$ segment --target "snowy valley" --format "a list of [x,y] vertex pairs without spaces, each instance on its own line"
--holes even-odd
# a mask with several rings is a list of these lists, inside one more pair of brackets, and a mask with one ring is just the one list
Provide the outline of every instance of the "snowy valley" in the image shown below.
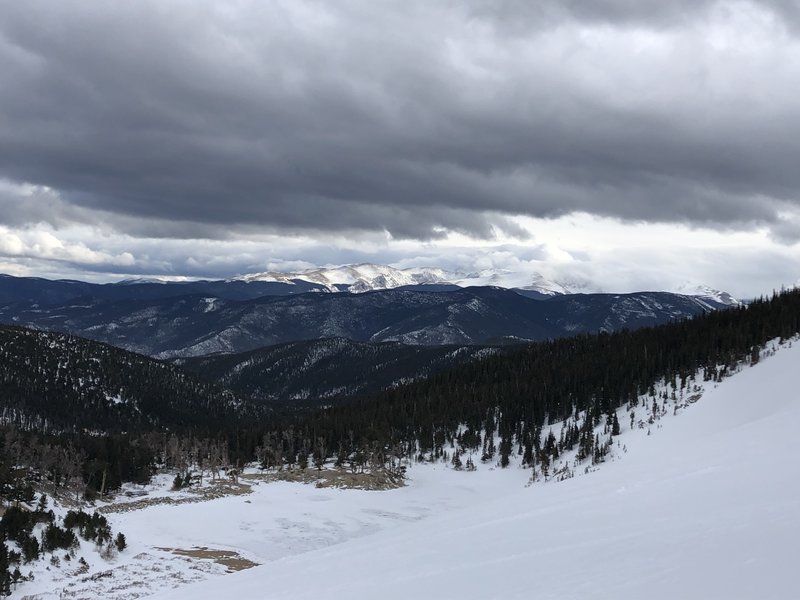
[[800,88],[800,0],[395,1],[353,0],[62,2],[6,0],[0,12],[0,600],[800,600],[800,434],[800,146],[798,102],[791,90]]
[[[769,343],[757,363],[717,382],[697,377],[676,390],[664,382],[647,395],[635,407],[623,406],[617,413],[619,430],[603,460],[575,462],[575,453],[564,453],[546,476],[520,467],[521,455],[514,451],[509,468],[501,469],[498,460],[481,461],[481,452],[464,453],[476,470],[454,469],[452,460],[408,461],[407,485],[395,489],[369,490],[318,487],[312,466],[306,481],[275,481],[277,473],[250,467],[235,483],[219,484],[217,493],[169,492],[171,479],[164,475],[145,488],[127,486],[132,495],[101,504],[114,529],[126,532],[129,547],[108,562],[96,556],[87,572],[70,576],[67,565],[38,571],[34,581],[20,585],[11,597],[23,599],[152,597],[176,600],[226,597],[292,599],[327,597],[550,598],[794,598],[800,591],[793,574],[795,541],[800,531],[796,502],[800,487],[800,471],[791,457],[800,450],[793,426],[800,414],[797,398],[800,342]],[[602,422],[594,433],[605,441],[611,428]],[[554,423],[548,428],[558,437],[564,423]]]

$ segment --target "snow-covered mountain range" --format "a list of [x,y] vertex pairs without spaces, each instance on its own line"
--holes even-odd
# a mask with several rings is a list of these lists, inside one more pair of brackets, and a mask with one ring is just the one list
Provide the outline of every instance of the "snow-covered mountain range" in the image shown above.
[[161,358],[254,350],[262,346],[329,337],[341,337],[360,342],[397,342],[416,345],[470,345],[542,340],[591,332],[651,326],[727,307],[738,303],[727,294],[706,288],[692,288],[688,293],[646,292],[619,294],[578,293],[537,273],[520,274],[494,269],[471,273],[455,273],[436,268],[400,269],[385,265],[361,264],[292,273],[263,273],[225,281],[157,282],[126,282],[122,284],[92,284],[76,281],[53,281],[31,278],[0,277],[0,323],[67,332]]
[[[243,275],[231,281],[263,282],[291,284],[305,282],[318,285],[330,292],[344,291],[358,293],[412,286],[439,285],[463,287],[480,286],[490,286],[521,290],[547,296],[604,291],[598,288],[580,287],[549,279],[537,272],[517,272],[506,269],[485,269],[471,272],[451,271],[435,267],[396,268],[388,265],[363,263],[330,267],[323,267],[291,272],[271,271]],[[712,299],[717,304],[734,305],[740,303],[729,294],[703,285],[686,283],[667,291],[686,295]]]
[[391,266],[369,263],[358,264],[316,268],[302,271],[290,272],[271,271],[244,275],[233,279],[238,281],[289,283],[300,281],[321,285],[331,292],[342,291],[356,293],[410,286],[431,285],[448,285],[461,287],[482,286],[490,286],[519,289],[536,292],[548,296],[575,293],[563,284],[548,279],[539,273],[521,273],[503,269],[486,269],[472,272],[450,271],[435,267],[396,268]]
[[430,284],[451,283],[451,274],[440,268],[422,268],[400,269],[385,265],[363,263],[355,265],[344,265],[336,267],[311,269],[297,272],[286,272],[272,271],[250,274],[235,278],[234,280],[286,283],[293,283],[299,280],[324,286],[329,292],[346,291],[357,293],[382,289],[391,289],[399,287]]
[[[515,290],[525,296],[537,299],[546,299],[562,295],[619,292],[595,283],[554,278],[535,272],[493,268],[474,271],[451,271],[436,267],[397,268],[389,265],[364,263],[360,264],[316,268],[300,271],[270,271],[243,275],[225,280],[202,280],[145,278],[129,279],[107,284],[94,284],[80,281],[17,277],[0,274],[0,305],[21,301],[54,304],[80,298],[91,298],[108,300],[154,299],[196,294],[232,300],[245,300],[268,296],[283,296],[315,292],[327,293],[344,292],[354,293],[398,289],[429,291],[450,291],[467,287],[496,287]],[[686,283],[674,286],[665,284],[660,290],[704,299],[712,305],[737,306],[740,302],[726,292],[695,283]]]

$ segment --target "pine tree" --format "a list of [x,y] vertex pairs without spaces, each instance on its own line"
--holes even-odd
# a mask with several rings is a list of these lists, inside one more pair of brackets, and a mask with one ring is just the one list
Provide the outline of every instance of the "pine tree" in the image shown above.
[[463,469],[463,465],[462,461],[460,457],[460,453],[457,449],[453,454],[452,463],[454,470],[461,470]]

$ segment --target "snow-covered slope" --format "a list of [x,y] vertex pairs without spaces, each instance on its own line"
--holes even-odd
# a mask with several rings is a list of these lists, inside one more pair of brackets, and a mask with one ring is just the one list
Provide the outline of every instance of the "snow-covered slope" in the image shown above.
[[272,271],[245,275],[237,279],[248,281],[261,281],[291,283],[296,280],[307,281],[325,286],[329,291],[340,291],[345,290],[356,293],[382,289],[390,289],[405,286],[441,283],[449,283],[450,276],[445,270],[434,268],[421,268],[397,269],[390,266],[365,263],[356,265],[346,265],[329,268],[321,268],[298,272],[278,272]]
[[[188,586],[157,597],[163,600],[201,600],[224,597],[243,599],[392,598],[615,599],[787,599],[800,597],[800,583],[796,576],[796,544],[800,534],[800,466],[795,459],[800,450],[796,427],[800,414],[799,343],[718,384],[709,383],[701,399],[677,415],[659,420],[648,430],[622,431],[616,459],[586,475],[525,488],[508,472],[453,473],[439,479],[412,474],[411,487],[386,493],[386,508],[401,523],[323,549],[287,556],[247,571]],[[420,522],[406,516],[412,505],[428,510],[448,501],[437,481],[450,486],[450,507]],[[267,507],[277,523],[291,531],[294,508],[276,499]],[[329,520],[333,533],[343,520],[327,505],[317,515],[309,502],[307,521]]]
[[680,294],[698,297],[699,299],[708,300],[718,305],[733,306],[739,305],[740,301],[732,296],[727,292],[717,290],[706,285],[687,283],[679,286],[669,291]]
[[537,292],[545,296],[569,294],[573,291],[561,284],[547,279],[540,273],[515,272],[510,270],[490,269],[466,274],[457,273],[452,276],[452,283],[463,287],[470,286],[494,286],[506,288],[513,288]]
[[[301,281],[319,285],[330,292],[347,291],[355,293],[409,286],[432,284],[453,285],[461,287],[480,286],[491,286],[536,292],[544,296],[549,296],[578,293],[599,292],[602,286],[587,284],[568,284],[546,278],[542,273],[494,268],[468,272],[452,271],[431,267],[420,267],[400,269],[385,265],[364,263],[360,264],[318,268],[294,272],[271,271],[244,275],[233,281],[285,283],[292,284]],[[669,290],[675,293],[707,299],[714,305],[738,305],[738,301],[726,292],[717,290],[705,285],[687,282]]]
[[476,286],[492,286],[508,288],[516,288],[538,292],[544,295],[567,294],[571,292],[567,287],[547,279],[539,273],[522,273],[499,269],[489,269],[467,273],[447,271],[443,269],[430,267],[420,267],[400,269],[385,265],[365,263],[293,272],[281,272],[271,271],[241,276],[236,280],[287,283],[302,281],[321,285],[330,291],[348,291],[356,293],[407,286],[434,284],[456,285],[461,287]]

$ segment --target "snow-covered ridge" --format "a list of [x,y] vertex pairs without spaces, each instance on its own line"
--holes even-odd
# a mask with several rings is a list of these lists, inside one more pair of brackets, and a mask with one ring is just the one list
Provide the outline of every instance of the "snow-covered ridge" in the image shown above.
[[183,276],[163,276],[159,277],[137,277],[124,279],[116,283],[120,285],[159,284],[184,283],[194,281],[194,278]]
[[697,297],[701,299],[706,299],[716,303],[728,306],[735,306],[742,303],[727,292],[717,290],[706,285],[689,283],[685,283],[675,287],[672,291],[679,294]]
[[529,291],[534,291],[547,296],[569,294],[575,292],[565,285],[548,279],[539,273],[520,273],[507,270],[490,269],[466,274],[454,274],[452,283],[463,287],[470,286],[493,286],[505,288],[514,288]]
[[343,287],[352,292],[362,292],[380,289],[390,289],[404,286],[426,284],[449,283],[449,275],[446,271],[436,268],[426,268],[398,269],[390,266],[365,263],[354,265],[345,265],[337,267],[312,269],[298,272],[285,272],[271,271],[245,275],[236,279],[246,281],[257,281],[291,283],[297,280],[318,284],[330,291],[340,291]]
[[[437,284],[462,287],[479,286],[489,286],[530,291],[549,296],[588,292],[601,292],[600,288],[550,279],[537,272],[523,272],[494,268],[468,272],[447,270],[435,267],[396,268],[388,265],[363,263],[359,264],[315,268],[302,271],[271,271],[242,275],[233,281],[270,282],[293,284],[298,280],[318,285],[328,292],[346,291],[356,293],[410,286]],[[697,297],[716,305],[734,306],[741,303],[728,293],[695,283],[685,283],[667,290],[678,294]]]
[[539,273],[518,273],[501,269],[487,269],[468,273],[446,270],[434,267],[418,267],[399,269],[391,266],[367,263],[352,265],[344,265],[336,267],[326,267],[294,272],[269,271],[244,275],[233,279],[251,282],[255,281],[287,283],[291,284],[298,280],[320,285],[331,292],[344,290],[356,293],[400,287],[431,284],[454,285],[461,287],[478,286],[494,286],[508,288],[516,288],[538,292],[544,295],[569,294],[573,291],[561,284],[547,279]]

